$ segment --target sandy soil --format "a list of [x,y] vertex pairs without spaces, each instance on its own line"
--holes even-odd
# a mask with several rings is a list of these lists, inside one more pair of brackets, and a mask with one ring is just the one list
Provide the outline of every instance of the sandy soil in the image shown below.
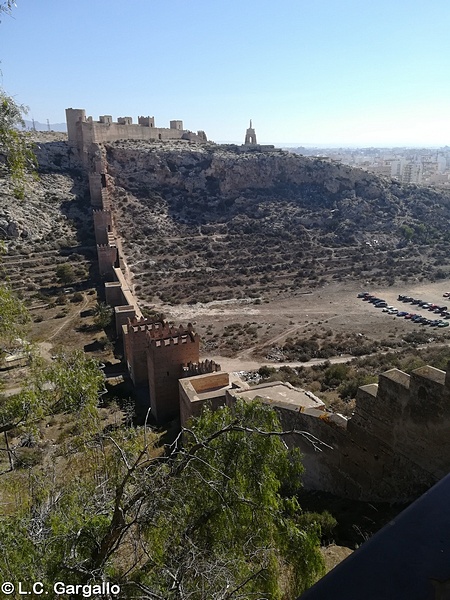
[[[204,340],[216,334],[223,334],[224,328],[235,323],[252,322],[258,327],[258,338],[234,353],[213,350],[206,347],[203,352],[204,357],[212,358],[222,365],[222,369],[233,370],[250,370],[272,361],[264,360],[264,348],[273,345],[282,344],[287,337],[310,337],[320,327],[331,329],[334,335],[340,333],[356,333],[371,340],[395,339],[422,327],[407,320],[388,315],[372,305],[357,298],[358,292],[365,291],[375,294],[397,308],[431,316],[429,311],[397,300],[398,294],[405,294],[439,304],[450,304],[442,295],[450,289],[450,284],[445,281],[435,283],[399,284],[388,287],[368,288],[356,282],[334,283],[315,290],[299,292],[293,296],[280,296],[257,305],[251,300],[230,300],[205,304],[166,306],[161,307],[168,317],[178,323],[192,322]],[[431,339],[441,336],[450,342],[450,326],[447,330],[426,328]],[[343,361],[346,357],[334,357],[333,362]]]

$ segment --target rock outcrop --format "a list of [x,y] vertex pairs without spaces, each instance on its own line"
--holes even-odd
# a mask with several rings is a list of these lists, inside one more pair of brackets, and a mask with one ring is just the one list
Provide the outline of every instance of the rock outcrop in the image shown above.
[[[119,230],[123,235],[128,261],[136,276],[136,283],[150,292],[146,279],[149,267],[161,275],[157,286],[160,297],[173,301],[197,298],[207,300],[230,297],[230,289],[245,285],[248,295],[259,294],[268,282],[273,290],[306,283],[313,286],[320,279],[355,276],[391,279],[400,275],[434,277],[445,276],[448,270],[443,245],[450,239],[447,224],[450,214],[450,194],[410,184],[406,186],[323,158],[310,158],[279,151],[245,151],[240,147],[209,144],[155,143],[120,141],[101,147],[108,167],[108,183]],[[437,267],[431,269],[426,256],[430,256]]]

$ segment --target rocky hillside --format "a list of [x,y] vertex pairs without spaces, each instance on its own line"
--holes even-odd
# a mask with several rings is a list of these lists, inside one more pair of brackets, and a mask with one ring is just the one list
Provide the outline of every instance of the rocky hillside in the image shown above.
[[65,261],[70,254],[77,253],[79,262],[95,255],[94,238],[87,178],[78,160],[67,144],[67,136],[61,133],[33,132],[32,139],[38,163],[37,173],[27,176],[25,183],[25,199],[17,199],[14,194],[14,186],[4,169],[0,171],[0,238],[6,246],[7,254],[3,259],[3,267],[2,276],[7,277],[17,290],[31,291],[46,286],[50,286],[55,280],[53,272],[57,265]]
[[313,286],[332,278],[354,277],[377,281],[398,278],[445,278],[449,270],[446,248],[449,239],[450,197],[448,193],[414,185],[406,186],[326,159],[308,158],[280,151],[243,153],[235,146],[160,144],[140,142],[115,142],[104,147],[109,173],[114,183],[115,208],[130,267],[135,274],[137,289],[145,296],[159,295],[163,300],[174,302],[263,296],[268,292],[291,291],[305,285]]

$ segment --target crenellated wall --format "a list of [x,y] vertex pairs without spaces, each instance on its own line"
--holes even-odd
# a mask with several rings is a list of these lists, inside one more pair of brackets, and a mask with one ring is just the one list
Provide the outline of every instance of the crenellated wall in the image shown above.
[[[304,483],[307,488],[328,491],[341,496],[364,500],[395,501],[406,501],[418,496],[450,471],[450,365],[446,372],[427,366],[415,370],[409,375],[395,368],[379,376],[379,383],[363,386],[358,390],[354,415],[349,419],[333,413],[313,408],[300,409],[294,405],[267,400],[265,394],[261,393],[262,401],[268,403],[278,412],[283,429],[306,432],[306,436],[293,434],[287,438],[287,444],[301,448],[305,468]],[[245,397],[249,392],[231,390],[227,392],[227,403],[231,404],[239,397]],[[311,442],[310,435],[316,440],[316,444]]]
[[183,377],[183,367],[189,363],[195,363],[199,361],[199,337],[193,330],[191,325],[186,330],[181,325],[179,329],[158,332],[157,336],[153,331],[147,333],[147,360],[151,410],[154,417],[159,424],[179,417],[180,412],[179,401],[178,380]]
[[80,155],[86,164],[88,157],[89,147],[93,144],[122,140],[140,140],[159,141],[180,140],[200,142],[206,142],[207,138],[204,131],[193,132],[183,129],[183,122],[179,120],[170,121],[170,128],[155,127],[154,117],[138,117],[138,123],[133,125],[131,117],[120,117],[115,123],[110,115],[99,116],[99,121],[95,121],[90,117],[86,117],[85,109],[77,109],[67,108],[66,117],[69,143],[78,148]]

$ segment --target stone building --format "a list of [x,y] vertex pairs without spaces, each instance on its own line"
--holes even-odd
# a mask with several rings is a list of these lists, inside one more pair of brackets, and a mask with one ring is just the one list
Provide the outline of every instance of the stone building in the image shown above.
[[192,132],[183,128],[183,122],[179,120],[171,120],[169,128],[155,127],[155,117],[138,117],[138,123],[134,125],[131,117],[119,117],[115,123],[111,115],[101,115],[98,121],[94,121],[91,117],[87,117],[84,109],[67,108],[66,113],[66,118],[69,143],[77,148],[86,165],[87,159],[87,153],[91,144],[121,140],[140,140],[159,141],[180,140],[200,142],[207,142],[205,131]]
[[220,366],[212,361],[199,361],[199,337],[190,323],[186,326],[172,327],[166,322],[155,322],[144,318],[140,319],[128,319],[127,323],[122,326],[125,359],[130,376],[135,386],[146,391],[153,418],[159,423],[164,423],[179,417],[180,411],[179,388],[178,383],[181,378],[186,377],[199,373],[215,372],[220,370]]
[[250,124],[248,129],[246,131],[245,140],[244,145],[257,145],[257,142],[255,130],[252,126],[252,120],[250,120]]
[[286,442],[301,449],[305,468],[304,483],[306,488],[331,492],[340,496],[363,500],[406,501],[415,498],[438,481],[450,471],[450,366],[446,372],[427,366],[415,370],[409,375],[397,369],[393,369],[379,376],[379,383],[361,387],[358,391],[354,413],[350,418],[328,411],[321,400],[308,391],[300,390],[281,382],[273,382],[249,388],[221,373],[221,379],[214,375],[179,382],[182,425],[189,417],[198,415],[203,405],[209,402],[213,408],[225,405],[231,406],[239,398],[249,401],[256,398],[274,408],[278,413],[283,429],[302,431],[303,435],[293,434],[286,437]]

